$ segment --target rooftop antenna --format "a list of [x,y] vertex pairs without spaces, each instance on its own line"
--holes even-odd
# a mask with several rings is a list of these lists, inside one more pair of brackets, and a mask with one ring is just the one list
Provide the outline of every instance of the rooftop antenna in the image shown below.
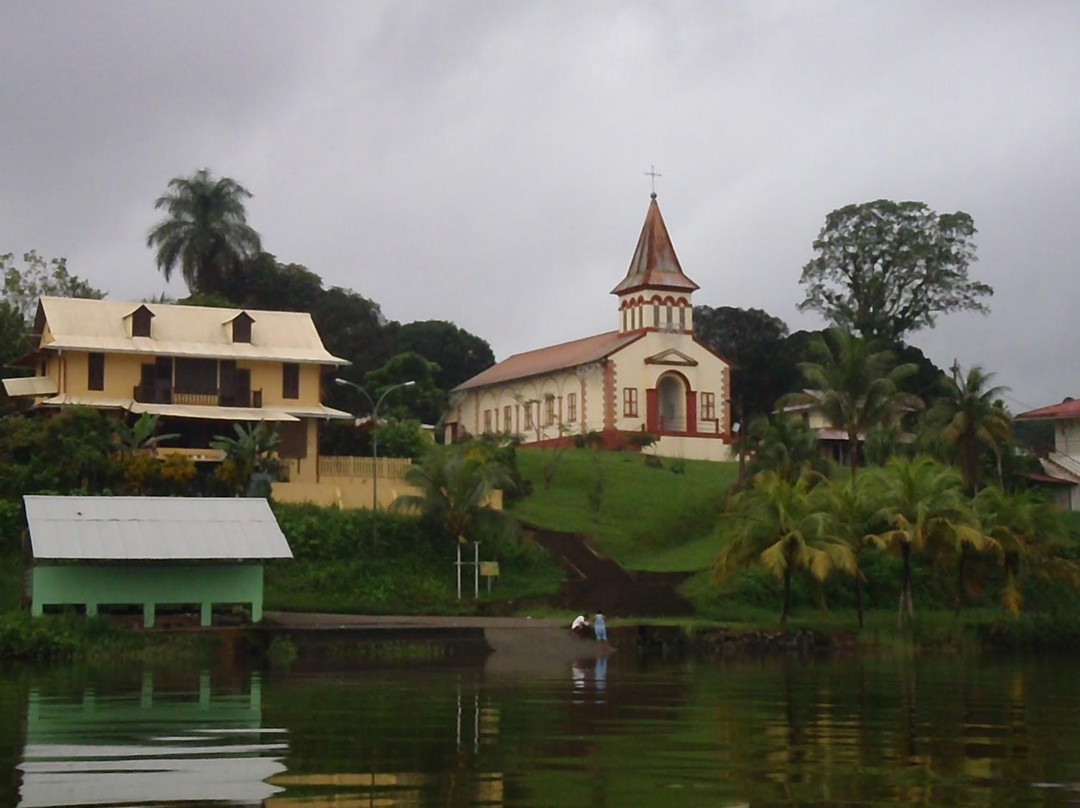
[[655,200],[657,196],[655,189],[655,179],[663,175],[655,171],[655,166],[651,164],[649,172],[642,172],[646,175],[651,177],[651,198]]

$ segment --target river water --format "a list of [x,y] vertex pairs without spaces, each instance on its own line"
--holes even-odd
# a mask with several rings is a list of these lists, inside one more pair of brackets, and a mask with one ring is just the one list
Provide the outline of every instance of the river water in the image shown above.
[[0,676],[0,806],[135,805],[259,805],[275,808],[390,806],[862,806],[866,805],[1015,806],[1080,805],[1080,666],[1071,660],[948,658],[753,659],[723,662],[643,665],[630,655],[536,672],[425,668],[274,673],[232,669],[9,672]]

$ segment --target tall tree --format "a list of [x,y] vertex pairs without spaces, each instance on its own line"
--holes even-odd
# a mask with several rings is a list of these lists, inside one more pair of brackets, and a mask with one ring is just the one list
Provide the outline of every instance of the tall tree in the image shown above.
[[860,629],[864,627],[863,575],[861,565],[863,553],[870,545],[875,544],[873,530],[880,518],[878,502],[869,494],[865,477],[860,479],[860,484],[848,487],[834,484],[818,487],[819,504],[826,517],[826,533],[849,547],[852,555],[853,576],[855,584],[857,621]]
[[241,262],[256,255],[260,250],[260,237],[246,222],[245,200],[253,196],[248,190],[229,177],[215,178],[208,169],[202,169],[187,177],[176,177],[169,182],[168,191],[156,200],[155,209],[164,209],[168,215],[149,230],[146,246],[156,249],[156,262],[167,281],[178,265],[190,291],[204,293],[223,292],[228,276],[236,271]]
[[494,364],[494,355],[490,346],[487,342],[450,322],[437,320],[427,320],[398,325],[394,323],[390,325],[390,333],[395,353],[414,352],[439,366],[434,381],[445,393]]
[[860,442],[873,426],[894,424],[906,410],[922,410],[922,400],[900,391],[901,382],[915,370],[913,365],[894,366],[894,356],[890,351],[877,349],[873,344],[838,328],[834,328],[811,342],[809,353],[817,361],[803,362],[799,366],[810,389],[787,397],[790,403],[815,405],[834,428],[842,430],[847,434],[849,459],[853,485],[856,478]]
[[891,344],[899,342],[910,332],[934,325],[938,314],[964,310],[986,313],[988,309],[981,299],[993,295],[992,287],[969,278],[969,265],[975,261],[974,226],[972,218],[962,211],[939,215],[922,202],[880,200],[847,206],[830,213],[813,246],[817,256],[804,266],[800,281],[807,293],[798,309],[819,311],[831,322],[867,338],[880,338]]
[[951,546],[957,539],[957,534],[970,529],[974,518],[961,493],[961,483],[958,473],[950,467],[941,465],[926,457],[907,458],[895,457],[885,468],[870,476],[867,489],[881,504],[880,517],[889,523],[889,529],[876,534],[874,538],[878,544],[899,554],[902,560],[898,626],[902,630],[905,616],[910,617],[914,615],[911,576],[913,555],[934,547]]
[[764,471],[773,471],[793,483],[807,470],[827,476],[832,464],[821,455],[818,440],[817,430],[813,429],[799,416],[783,413],[770,416],[758,416],[752,421],[748,430],[741,440],[740,450],[752,451],[753,458],[745,473],[752,476]]
[[811,484],[816,475],[805,475],[794,483],[773,470],[755,476],[752,488],[737,495],[732,501],[730,517],[724,531],[731,537],[716,559],[715,576],[721,579],[735,569],[750,565],[759,565],[780,578],[783,584],[783,599],[780,622],[785,624],[791,608],[791,582],[794,571],[805,570],[818,580],[823,580],[834,570],[854,572],[854,560],[850,547],[829,535],[825,529],[825,518],[811,492]]
[[788,339],[788,328],[784,322],[760,309],[728,307],[695,306],[693,316],[695,335],[711,349],[732,363],[731,393],[735,415],[745,430],[755,416],[769,414],[778,398],[796,387],[799,377],[795,347]]
[[93,287],[85,280],[68,272],[66,258],[60,257],[47,260],[32,250],[22,255],[24,264],[21,268],[16,265],[13,252],[0,255],[0,274],[3,283],[2,300],[16,312],[25,323],[30,323],[34,316],[39,297],[46,296],[101,299],[105,297],[105,293]]
[[973,500],[973,505],[984,532],[995,539],[1002,549],[1006,578],[1002,601],[1002,608],[1013,614],[1019,614],[1023,602],[1019,586],[1019,579],[1022,563],[1029,558],[1045,574],[1054,568],[1056,559],[1051,559],[1046,551],[1048,543],[1064,535],[1064,527],[1058,512],[1036,491],[1028,490],[1009,496],[996,487],[990,486],[980,490]]
[[966,489],[974,494],[981,486],[980,450],[985,448],[994,454],[998,474],[998,483],[1003,489],[1002,450],[1012,439],[1012,418],[997,399],[1008,388],[1001,386],[990,386],[994,375],[975,365],[965,375],[958,364],[953,364],[951,375],[941,381],[941,394],[927,414],[928,423],[937,429],[942,440],[954,449]]
[[273,254],[263,251],[241,263],[235,272],[225,277],[221,292],[234,305],[266,310],[285,311],[315,312],[324,294],[322,280],[318,275],[302,265],[293,263],[285,264],[279,263]]
[[479,533],[485,529],[506,530],[512,523],[511,517],[503,511],[495,511],[490,506],[491,497],[496,488],[509,488],[512,483],[507,469],[501,464],[461,446],[433,446],[421,462],[412,465],[406,470],[405,481],[419,493],[399,496],[391,506],[392,510],[417,512],[437,525],[448,540],[463,543],[477,539]]

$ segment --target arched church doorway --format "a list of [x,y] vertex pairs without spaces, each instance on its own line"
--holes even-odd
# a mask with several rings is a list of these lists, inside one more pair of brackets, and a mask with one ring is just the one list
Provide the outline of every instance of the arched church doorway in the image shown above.
[[686,393],[684,383],[678,375],[669,374],[662,377],[658,380],[657,391],[660,429],[665,432],[681,432],[686,430]]

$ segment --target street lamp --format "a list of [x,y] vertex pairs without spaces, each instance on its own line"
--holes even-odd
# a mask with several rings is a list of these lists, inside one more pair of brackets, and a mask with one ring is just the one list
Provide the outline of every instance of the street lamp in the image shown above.
[[378,503],[377,482],[378,484],[377,426],[378,412],[380,406],[387,395],[397,389],[409,387],[415,385],[415,381],[411,380],[391,386],[384,391],[377,400],[373,400],[369,393],[361,386],[351,381],[341,378],[335,378],[334,383],[340,386],[349,387],[364,395],[372,409],[373,468],[373,516],[372,520],[373,542],[373,550],[377,548],[377,529],[378,521],[377,517]]

